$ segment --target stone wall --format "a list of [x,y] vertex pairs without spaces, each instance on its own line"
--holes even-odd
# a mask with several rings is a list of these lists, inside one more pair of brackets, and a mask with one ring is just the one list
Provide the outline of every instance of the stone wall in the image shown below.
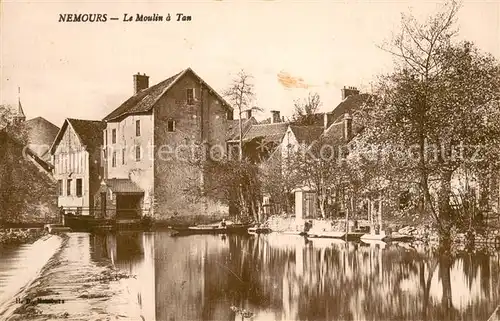
[[[215,95],[190,72],[181,78],[156,105],[154,111],[154,140],[156,151],[154,170],[154,190],[155,218],[160,220],[170,217],[180,215],[190,216],[195,215],[210,215],[223,211],[227,211],[223,204],[217,204],[201,197],[195,197],[190,194],[202,187],[204,181],[216,179],[218,177],[208,177],[201,172],[200,168],[193,164],[193,158],[199,155],[203,147],[202,142],[206,142],[206,147],[216,155],[220,153],[224,154],[226,150],[225,140],[228,126],[227,118],[228,110]],[[186,91],[190,88],[195,88],[193,104],[188,104],[186,98]],[[175,121],[175,131],[169,131],[168,127],[169,121]]]

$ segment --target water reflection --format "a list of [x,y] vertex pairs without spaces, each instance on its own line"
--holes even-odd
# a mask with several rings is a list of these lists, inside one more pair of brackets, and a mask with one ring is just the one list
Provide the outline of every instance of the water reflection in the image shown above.
[[347,243],[340,240],[315,239],[309,240],[296,236],[274,234],[248,237],[203,235],[173,238],[166,232],[153,233],[128,233],[113,235],[94,235],[91,239],[94,259],[106,258],[112,261],[115,266],[137,276],[139,286],[136,295],[147,320],[242,320],[229,309],[234,306],[251,310],[254,314],[253,320],[486,320],[496,307],[500,298],[500,256],[489,256],[485,254],[465,254],[455,257],[430,255],[425,250],[383,243]]
[[137,280],[135,288],[129,289],[133,300],[136,300],[141,309],[141,314],[148,320],[155,321],[155,267],[154,244],[154,234],[150,233],[127,232],[116,234],[101,234],[91,235],[90,241],[91,245],[91,256],[94,261],[101,261],[105,259],[111,261],[111,264],[117,268],[134,276]]

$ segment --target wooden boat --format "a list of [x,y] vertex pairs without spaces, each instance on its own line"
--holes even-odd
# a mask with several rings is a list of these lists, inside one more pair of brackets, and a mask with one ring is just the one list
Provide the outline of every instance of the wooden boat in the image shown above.
[[256,227],[252,227],[248,228],[248,233],[257,234],[265,234],[270,233],[273,231],[268,227],[262,227],[254,226]]
[[363,241],[384,241],[389,239],[389,236],[384,233],[378,234],[373,234],[369,233],[361,236],[360,239]]
[[307,233],[303,231],[283,231],[280,233],[290,235],[304,236],[307,236]]
[[348,232],[346,236],[344,237],[349,241],[359,241],[364,234],[365,236],[365,233],[359,232]]
[[320,231],[316,232],[310,232],[307,234],[308,238],[344,238],[346,234],[345,232],[331,231]]
[[230,234],[247,233],[249,226],[248,224],[233,224],[222,227],[218,225],[202,225],[183,227],[173,227],[173,230],[177,232],[176,236],[177,235],[182,235],[205,234]]

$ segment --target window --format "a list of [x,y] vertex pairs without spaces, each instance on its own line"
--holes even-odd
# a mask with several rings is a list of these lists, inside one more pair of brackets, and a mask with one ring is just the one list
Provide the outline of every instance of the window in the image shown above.
[[123,150],[122,148],[122,165],[125,164],[126,151],[125,147]]
[[104,144],[106,147],[107,143],[107,130],[104,130]]
[[140,120],[136,120],[136,136],[140,136],[141,134]]
[[116,167],[116,151],[113,151],[112,156],[112,167]]
[[175,130],[175,121],[173,120],[168,120],[167,125],[167,131],[170,132],[174,132]]
[[136,146],[135,151],[135,153],[136,161],[140,161],[141,159],[141,148],[140,146]]
[[187,89],[186,90],[186,100],[188,105],[193,105],[194,103],[194,88],[189,88]]
[[77,197],[81,197],[82,195],[82,179],[76,179],[76,195]]
[[59,196],[63,196],[63,180],[58,180],[58,194]]
[[116,142],[116,129],[112,129],[112,144],[115,144]]
[[71,195],[71,184],[72,180],[70,179],[68,179],[67,182],[67,188],[66,193],[67,191],[66,195],[69,196]]

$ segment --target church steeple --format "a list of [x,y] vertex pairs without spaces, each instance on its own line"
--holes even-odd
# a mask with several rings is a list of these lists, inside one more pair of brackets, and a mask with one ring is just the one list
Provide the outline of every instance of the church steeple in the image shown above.
[[26,117],[23,110],[20,97],[20,87],[18,87],[18,108],[17,113],[14,117],[14,120],[17,122],[24,122],[26,119]]

